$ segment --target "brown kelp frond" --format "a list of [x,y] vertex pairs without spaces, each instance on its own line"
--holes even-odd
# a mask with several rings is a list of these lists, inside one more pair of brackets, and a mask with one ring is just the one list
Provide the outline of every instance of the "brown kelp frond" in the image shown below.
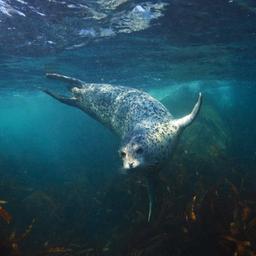
[[0,216],[5,222],[9,224],[11,222],[12,218],[11,214],[0,205]]

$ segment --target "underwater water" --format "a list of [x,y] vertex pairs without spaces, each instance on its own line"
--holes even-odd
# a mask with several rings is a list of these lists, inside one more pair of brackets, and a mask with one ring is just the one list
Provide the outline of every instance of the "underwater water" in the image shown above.
[[[122,0],[68,1],[50,0],[44,1],[0,0],[0,256],[17,255],[114,256],[225,255],[256,255],[256,86],[256,3],[249,0],[186,0],[158,1]],[[159,196],[161,203],[157,218],[147,223],[148,210],[147,183],[142,176],[124,175],[120,172],[122,164],[119,154],[119,139],[108,129],[78,109],[62,104],[42,92],[41,88],[46,88],[60,94],[68,95],[67,87],[63,82],[46,79],[46,72],[55,72],[75,77],[87,82],[128,86],[144,90],[163,103],[175,117],[180,117],[190,112],[200,91],[203,95],[203,104],[199,115],[193,124],[184,131],[169,164],[160,172],[160,187]]]

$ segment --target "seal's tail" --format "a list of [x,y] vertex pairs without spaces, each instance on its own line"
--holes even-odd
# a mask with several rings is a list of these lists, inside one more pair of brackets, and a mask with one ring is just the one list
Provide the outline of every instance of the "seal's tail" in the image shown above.
[[188,126],[194,121],[198,114],[201,108],[202,102],[202,95],[200,91],[198,98],[198,99],[191,113],[179,119],[175,120],[175,122],[180,128],[184,128]]
[[71,77],[70,77],[56,73],[46,73],[46,77],[49,78],[63,81],[71,84],[80,88],[81,88],[84,83],[84,82],[78,79]]

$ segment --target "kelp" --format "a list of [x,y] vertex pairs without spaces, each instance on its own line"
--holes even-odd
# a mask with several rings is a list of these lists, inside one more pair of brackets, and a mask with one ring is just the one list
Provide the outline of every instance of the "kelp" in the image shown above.
[[[8,256],[6,255],[15,256],[20,256],[24,255],[21,251],[22,243],[25,241],[32,231],[34,223],[35,223],[35,219],[33,219],[30,225],[26,228],[24,232],[19,235],[14,231],[10,230],[9,232],[4,234],[4,237],[0,240],[0,255],[3,255]],[[7,224],[10,224],[10,222],[6,221]],[[3,234],[0,233],[0,234],[2,238]],[[7,214],[10,216],[11,216],[9,213]],[[9,216],[8,220],[11,218]]]
[[0,205],[0,216],[3,220],[9,224],[11,222],[12,218],[11,214]]
[[[28,249],[30,243],[37,239],[38,233],[32,231],[40,226],[40,218],[35,217],[23,232],[13,231],[15,224],[14,220],[8,222],[6,218],[1,217],[10,230],[4,229],[5,233],[1,235],[0,252],[4,250],[5,255],[21,256],[33,252],[34,256],[43,256],[60,255],[71,256],[82,255],[95,256],[122,255],[126,256],[177,255],[223,255],[252,256],[256,255],[256,200],[249,193],[245,193],[246,181],[243,176],[237,176],[235,171],[230,172],[230,179],[226,177],[211,182],[201,177],[208,174],[198,169],[197,179],[194,185],[186,189],[191,179],[190,169],[186,165],[177,163],[175,167],[179,175],[174,172],[173,176],[161,175],[162,195],[162,201],[157,218],[149,224],[147,220],[146,186],[145,180],[141,179],[117,177],[113,184],[109,184],[91,198],[90,204],[92,212],[97,212],[101,218],[107,218],[105,222],[110,221],[108,227],[109,235],[96,236],[92,233],[92,238],[88,237],[81,239],[80,235],[75,236],[76,228],[69,232],[71,237],[68,242],[65,237],[66,230],[62,233],[58,233],[54,236],[44,237],[44,243],[40,239],[32,249]],[[57,221],[47,228],[52,229],[59,225],[59,214],[66,206],[56,202],[49,194],[45,194],[32,192],[24,201],[26,205],[42,198],[46,198],[54,210],[54,214],[48,214],[47,217]],[[126,205],[127,209],[120,211],[126,213],[119,222],[115,221],[116,207],[120,202],[115,196],[117,192],[122,193],[131,204]],[[74,209],[73,219],[82,215]],[[71,193],[66,203],[67,205],[74,200]]]
[[[201,202],[198,202],[196,208],[196,221],[187,218],[188,224],[188,229],[193,237],[197,231],[196,238],[200,237],[207,245],[211,245],[210,248],[215,248],[216,255],[235,255],[239,256],[256,255],[256,201],[250,202],[240,196],[240,193],[236,186],[228,180],[227,179],[209,189],[201,200]],[[195,206],[193,202],[186,216],[190,216],[194,210]],[[197,230],[195,233],[195,226]],[[208,241],[204,238],[207,237]]]

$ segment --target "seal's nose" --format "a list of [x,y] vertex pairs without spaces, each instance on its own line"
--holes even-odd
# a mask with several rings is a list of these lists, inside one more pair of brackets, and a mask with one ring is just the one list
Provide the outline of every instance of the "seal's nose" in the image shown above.
[[129,167],[132,168],[133,168],[134,162],[130,162],[132,163],[129,163]]

